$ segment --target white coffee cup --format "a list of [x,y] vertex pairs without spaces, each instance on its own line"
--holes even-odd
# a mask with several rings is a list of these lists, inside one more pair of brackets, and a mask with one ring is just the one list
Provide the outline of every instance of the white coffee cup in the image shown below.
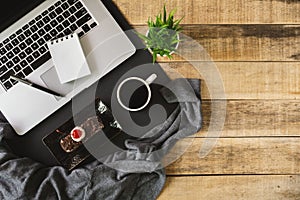
[[[156,74],[152,74],[145,80],[141,79],[143,78],[135,77],[130,77],[123,80],[119,85],[117,89],[117,99],[120,105],[125,109],[129,111],[139,111],[143,109],[149,104],[151,97],[151,90],[149,85],[157,78],[157,76]],[[121,102],[120,93],[122,86],[127,82],[132,80],[135,80],[140,82],[144,85],[145,85],[147,89],[148,95],[146,102],[141,107],[135,108],[130,108],[124,105],[122,101]]]

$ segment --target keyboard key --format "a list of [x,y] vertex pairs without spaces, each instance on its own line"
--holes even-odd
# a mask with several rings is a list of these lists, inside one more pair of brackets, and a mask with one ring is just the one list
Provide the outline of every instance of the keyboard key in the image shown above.
[[55,19],[50,22],[50,23],[52,27],[54,27],[58,25],[58,23]]
[[26,55],[24,52],[21,52],[19,55],[20,58],[23,59],[27,56]]
[[42,19],[44,23],[48,23],[50,20],[51,19],[47,16],[46,16]]
[[46,42],[41,38],[37,41],[40,46],[44,44]]
[[81,2],[77,2],[75,5],[77,9],[80,9],[82,6],[83,8],[83,6]]
[[68,35],[72,33],[72,31],[68,28],[63,31],[65,35]]
[[34,24],[31,28],[30,26],[30,29],[33,33],[37,31],[38,29],[39,28],[35,25]]
[[65,28],[69,26],[70,24],[68,20],[66,20],[62,23]]
[[26,58],[26,59],[28,63],[31,63],[34,59],[31,55]]
[[41,19],[42,17],[43,16],[39,15],[34,19],[37,21]]
[[61,6],[62,8],[66,10],[69,6],[67,3],[63,3]]
[[57,7],[62,4],[61,3],[60,1],[56,2],[54,5]]
[[27,46],[23,41],[19,46],[21,50],[25,49]]
[[50,35],[54,37],[59,33],[54,29],[50,31]]
[[37,22],[36,24],[40,29],[44,24],[45,23],[41,20]]
[[55,9],[55,5],[54,7],[53,5],[49,7],[48,10],[49,12],[54,10]]
[[19,41],[23,41],[25,38],[26,37],[22,34],[21,34],[17,37]]
[[13,50],[14,54],[18,54],[20,51],[19,47],[15,47]]
[[8,69],[7,67],[3,65],[3,66],[0,67],[0,75],[4,74]]
[[7,68],[9,68],[9,69],[13,67],[14,65],[12,61],[8,61],[6,64]]
[[30,25],[32,26],[35,22],[34,18],[33,20],[30,21],[29,24]]
[[33,43],[31,46],[32,49],[35,50],[39,48],[39,45],[37,43]]
[[13,86],[13,85],[8,81],[3,84],[7,91],[8,90]]
[[10,43],[5,46],[6,50],[8,50],[8,51],[12,49],[13,47]]
[[9,41],[8,37],[7,40],[6,38],[3,42],[3,44],[7,44]]
[[10,78],[10,82],[14,85],[18,83],[18,81],[11,79]]
[[62,25],[58,25],[56,28],[57,31],[60,32],[64,30],[64,27]]
[[7,62],[8,60],[8,59],[4,54],[4,56],[0,58],[0,59],[3,64]]
[[13,34],[9,36],[9,40],[10,38],[11,40],[15,38],[16,36],[16,34]]
[[29,26],[28,24],[25,25],[21,28],[24,30],[25,30],[30,27]]
[[45,47],[41,47],[40,49],[39,47],[39,51],[42,55],[43,54],[47,51]]
[[46,42],[51,40],[51,36],[47,33],[48,34],[44,35],[44,39]]
[[40,38],[38,34],[36,33],[32,35],[31,38],[35,41],[39,39]]
[[94,22],[89,26],[92,28],[96,27],[98,25],[96,24],[98,23]]
[[70,16],[70,13],[67,11],[65,11],[62,15],[66,18]]
[[18,72],[22,69],[19,64],[17,65],[16,65],[12,68],[16,71],[14,72]]
[[20,71],[20,72],[16,74],[17,76],[21,78],[25,78],[25,74],[24,76],[23,72]]
[[56,19],[60,24],[64,19],[61,15],[57,17]]
[[30,73],[34,71],[28,66],[23,70],[23,72],[25,75],[26,76],[30,74]]
[[20,60],[18,56],[16,56],[11,60],[15,63],[13,64],[17,64]]
[[20,64],[22,67],[23,68],[27,66],[28,65],[26,61],[24,60],[20,62]]
[[22,29],[20,29],[15,33],[18,35],[22,33]]
[[10,59],[15,55],[11,52],[9,52],[5,55]]
[[40,53],[43,54],[46,52],[46,48],[45,47],[41,47],[39,50]]
[[51,58],[51,56],[49,52],[46,53],[32,63],[31,62],[31,66],[33,69],[37,69],[39,67]]
[[76,18],[73,16],[69,17],[68,20],[72,23],[76,21]]
[[76,22],[77,26],[81,27],[79,26],[81,26],[91,19],[91,16],[88,14],[85,15],[85,16],[80,19]]
[[68,0],[68,3],[71,5],[77,2],[77,0]]
[[0,55],[3,55],[7,52],[5,48],[1,48],[0,51]]
[[18,39],[14,39],[14,41],[13,39],[11,43],[15,46],[19,44],[19,43]]
[[58,15],[54,12],[56,11],[51,11],[53,12],[49,13],[50,18],[52,19],[56,17]]
[[50,25],[48,23],[44,28],[46,32],[50,31],[52,29]]
[[25,42],[27,45],[31,45],[33,42],[34,41],[30,38],[29,38],[25,40]]
[[36,51],[32,54],[34,58],[38,58],[40,55],[41,54],[37,51]]
[[60,33],[55,37],[60,38],[64,36],[64,34],[62,33]]
[[29,37],[32,33],[29,29],[25,31],[24,34],[25,36]]
[[72,14],[78,10],[73,6],[69,9],[69,10],[71,14]]
[[48,10],[44,10],[46,11],[42,12],[42,16],[45,16],[49,13]]
[[87,10],[85,8],[81,8],[80,10],[75,13],[75,15],[77,18],[78,19],[87,13]]
[[74,32],[78,27],[74,24],[73,23],[70,27],[70,29]]
[[9,79],[11,75],[14,75],[14,71],[11,69],[8,71],[0,77],[0,81],[3,83]]
[[64,11],[59,7],[56,9],[55,10],[56,14],[58,15],[62,13]]
[[28,49],[27,47],[25,51],[27,55],[31,54],[32,52],[32,50],[29,46]]
[[90,27],[86,24],[82,26],[82,29],[87,33],[90,29]]
[[84,32],[82,31],[78,33],[78,37],[82,37],[84,34]]
[[45,33],[46,32],[42,29],[41,28],[38,32],[39,36],[43,36]]

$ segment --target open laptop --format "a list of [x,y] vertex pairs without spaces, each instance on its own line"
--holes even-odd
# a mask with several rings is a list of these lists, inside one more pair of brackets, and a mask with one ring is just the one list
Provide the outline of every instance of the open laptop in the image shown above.
[[[0,28],[1,32],[0,39],[0,110],[18,134],[22,135],[26,133],[35,126],[69,101],[77,94],[94,83],[121,63],[135,53],[135,47],[127,37],[100,0],[10,0],[1,6],[0,11]],[[60,84],[58,77],[54,68],[46,42],[59,37],[73,33],[77,33],[86,56],[91,71],[91,75],[66,84]],[[65,95],[63,98],[58,98],[52,95],[45,93],[27,85],[13,81],[9,75],[16,75],[27,79],[33,82]]]

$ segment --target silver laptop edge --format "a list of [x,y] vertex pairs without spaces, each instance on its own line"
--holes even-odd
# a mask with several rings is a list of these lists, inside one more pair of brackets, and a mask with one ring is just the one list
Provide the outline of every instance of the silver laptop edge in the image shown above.
[[[0,109],[14,129],[19,135],[23,135],[49,116],[58,109],[68,102],[77,94],[94,83],[121,63],[134,54],[136,50],[134,46],[105,7],[101,1],[97,0],[81,0],[98,24],[95,28],[82,37],[80,41],[87,59],[92,75],[86,77],[76,81],[75,87],[72,92],[67,93],[65,97],[58,99],[54,96],[42,92],[23,84],[19,83],[7,91],[0,85]],[[25,16],[1,33],[0,41],[12,34],[42,11],[58,0],[47,0],[41,4]],[[50,70],[54,68],[51,59],[50,59],[26,78],[38,84],[48,87],[45,82],[41,77]]]

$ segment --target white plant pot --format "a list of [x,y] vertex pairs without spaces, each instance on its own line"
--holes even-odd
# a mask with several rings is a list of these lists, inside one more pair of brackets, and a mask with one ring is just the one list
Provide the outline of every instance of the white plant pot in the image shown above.
[[[179,45],[179,42],[178,42],[175,47],[175,50],[177,50]],[[161,56],[160,54],[157,54],[158,57],[166,57],[166,55]],[[148,49],[151,54],[153,54],[153,52],[149,47]],[[148,36],[149,32],[149,31],[148,29],[145,35]],[[177,34],[177,39],[180,40],[179,34]],[[173,51],[169,53],[171,54],[169,55],[171,55],[176,52],[174,51]]]

